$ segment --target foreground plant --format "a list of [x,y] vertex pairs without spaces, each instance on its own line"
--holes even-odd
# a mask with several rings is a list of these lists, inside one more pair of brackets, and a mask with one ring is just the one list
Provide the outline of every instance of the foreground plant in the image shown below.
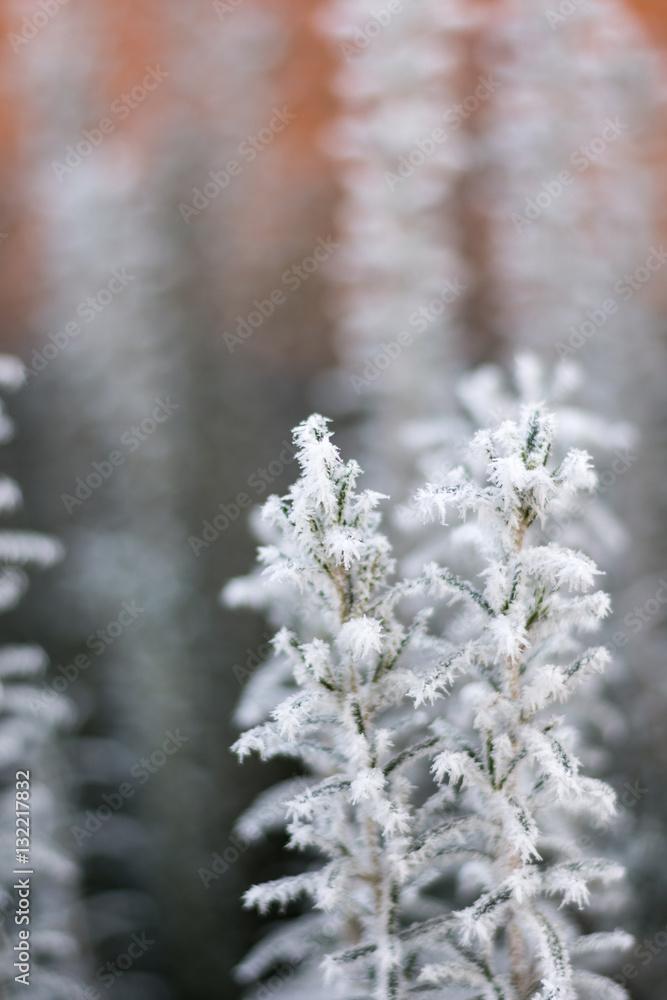
[[[294,431],[302,475],[284,498],[271,497],[263,510],[274,534],[260,553],[268,583],[263,592],[255,581],[236,581],[226,590],[229,603],[264,604],[281,627],[273,641],[275,655],[252,677],[239,713],[242,721],[259,721],[235,743],[238,755],[285,756],[299,761],[306,774],[266,794],[239,824],[246,837],[262,832],[260,817],[286,814],[290,846],[320,857],[308,871],[251,888],[245,902],[265,912],[306,895],[315,909],[280,925],[242,964],[242,978],[255,978],[286,959],[300,972],[292,979],[295,997],[306,987],[310,995],[401,1000],[417,991],[440,997],[551,1000],[623,995],[610,981],[585,970],[573,972],[572,954],[628,943],[623,934],[581,936],[561,909],[587,902],[589,882],[614,880],[621,873],[615,864],[582,858],[569,820],[574,813],[602,821],[613,815],[613,791],[600,782],[583,776],[563,720],[543,714],[607,662],[606,649],[579,650],[578,633],[595,628],[609,608],[605,594],[588,592],[598,572],[587,556],[554,544],[531,544],[531,528],[577,492],[595,484],[587,454],[574,450],[554,468],[548,467],[555,422],[539,407],[525,407],[520,421],[476,435],[469,470],[481,469],[482,485],[458,468],[444,483],[421,490],[418,500],[423,512],[444,515],[451,506],[478,514],[474,543],[480,562],[479,586],[431,563],[415,579],[392,583],[393,564],[387,539],[378,532],[378,493],[356,491],[359,466],[342,462],[323,417],[313,416]],[[429,600],[461,601],[466,605],[465,642],[428,634]],[[315,971],[323,957],[330,974],[327,987]],[[411,610],[404,625],[396,609],[407,602]],[[456,908],[462,893],[469,904]]]
[[406,745],[424,722],[402,698],[411,675],[405,665],[407,654],[423,642],[424,618],[418,615],[408,628],[399,622],[393,611],[403,592],[388,583],[393,567],[388,541],[378,531],[378,493],[354,489],[360,470],[355,462],[344,464],[331,441],[324,417],[314,416],[296,429],[294,437],[303,474],[285,498],[270,497],[263,514],[276,530],[276,542],[259,553],[270,580],[299,594],[293,629],[281,628],[274,640],[276,656],[249,687],[252,699],[262,698],[267,687],[297,685],[273,710],[271,720],[246,732],[234,747],[241,758],[255,750],[264,758],[280,754],[299,759],[310,777],[297,783],[301,790],[286,803],[291,847],[315,849],[327,860],[320,868],[250,889],[245,901],[265,912],[274,901],[282,906],[304,893],[331,918],[308,916],[263,949],[244,969],[255,974],[279,952],[296,962],[313,953],[314,941],[329,955],[330,966],[345,972],[350,982],[380,998],[402,996],[404,949],[400,938],[407,857],[412,847],[409,834],[414,822],[411,787],[402,771],[408,757],[394,749],[397,740]]
[[450,736],[451,747],[433,759],[434,778],[460,788],[455,824],[477,856],[472,877],[480,892],[472,904],[453,914],[454,941],[450,958],[422,971],[422,979],[430,983],[468,985],[476,996],[540,1000],[622,997],[625,991],[606,978],[574,966],[574,955],[628,945],[629,937],[621,933],[581,935],[567,912],[588,902],[590,883],[610,883],[623,873],[615,863],[582,856],[576,822],[605,823],[614,813],[614,792],[604,783],[583,775],[575,752],[576,734],[548,710],[567,699],[592,673],[601,672],[610,657],[604,646],[582,650],[579,635],[597,628],[610,609],[607,595],[591,589],[599,572],[587,555],[553,543],[532,544],[532,530],[569,503],[576,492],[593,490],[596,482],[588,454],[572,448],[560,463],[549,463],[555,436],[555,419],[540,406],[524,406],[519,421],[505,421],[494,431],[480,431],[472,441],[468,470],[481,469],[480,482],[460,467],[444,484],[422,490],[417,499],[423,512],[444,520],[449,509],[478,515],[472,545],[479,557],[481,585],[474,597],[485,618],[480,632],[467,648],[436,668],[426,684],[414,691],[417,703],[449,689],[461,671],[466,677],[447,707],[448,721],[441,723]]

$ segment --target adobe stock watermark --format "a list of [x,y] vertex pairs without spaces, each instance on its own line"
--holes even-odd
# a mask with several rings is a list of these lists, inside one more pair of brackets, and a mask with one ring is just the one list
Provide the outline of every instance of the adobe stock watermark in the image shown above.
[[658,582],[659,585],[654,594],[641,604],[637,604],[633,609],[624,616],[623,623],[629,631],[619,630],[612,635],[610,641],[606,644],[609,651],[613,654],[615,650],[625,648],[631,640],[639,634],[647,624],[655,623],[657,618],[664,618],[667,607],[667,581],[661,578]]
[[545,11],[545,16],[552,30],[555,31],[560,25],[568,20],[587,0],[562,0],[557,8]]
[[593,492],[584,497],[573,497],[566,510],[559,513],[550,512],[548,522],[543,529],[545,535],[550,541],[554,541],[573,524],[575,519],[580,517],[602,496],[638,461],[639,456],[629,448],[619,448],[615,452],[610,466],[598,475],[598,484]]
[[252,676],[255,670],[273,650],[273,645],[270,637],[267,633],[263,633],[264,642],[259,645],[256,650],[249,648],[246,649],[246,655],[245,667],[236,663],[233,667],[233,672],[239,684],[242,685]]
[[[266,298],[253,300],[253,308],[246,317],[236,316],[237,323],[235,332],[224,331],[223,339],[230,352],[250,338],[254,332],[262,326],[266,319],[272,316],[276,308],[285,304],[288,296],[282,287],[272,289]],[[340,246],[330,235],[326,239],[319,236],[312,253],[283,272],[281,279],[282,284],[291,292],[297,291]]]
[[196,871],[205,889],[209,889],[211,882],[216,881],[229,870],[229,869],[250,846],[250,839],[238,834],[232,834],[229,838],[229,845],[220,853],[215,851],[211,857],[209,868],[202,866]]
[[[665,928],[654,934],[652,938],[646,938],[634,947],[632,954],[636,959],[640,960],[640,967],[646,967],[652,962],[654,958],[667,948],[667,924]],[[628,962],[623,965],[620,974],[613,977],[615,982],[625,988],[638,976],[640,969],[634,962]]]
[[303,960],[286,962],[278,967],[265,982],[262,983],[253,994],[248,994],[248,1000],[268,1000],[282,991],[285,987],[292,979],[295,974],[304,964]]
[[[107,962],[96,970],[95,979],[106,989],[114,986],[123,975],[147,952],[150,947],[156,943],[154,939],[149,939],[145,931],[140,934],[134,933],[130,935],[129,941],[124,951],[113,960]],[[97,1000],[104,995],[97,986],[89,986],[79,990],[71,1000]]]
[[127,274],[126,265],[112,270],[110,281],[93,295],[82,300],[74,309],[79,320],[73,320],[65,324],[64,329],[47,334],[49,343],[45,344],[41,350],[33,349],[30,363],[26,367],[27,378],[34,377],[44,370],[52,360],[68,347],[73,340],[102,313],[117,296],[121,294],[137,276],[132,274]]
[[461,283],[457,276],[453,281],[447,280],[442,288],[439,296],[412,313],[408,319],[408,323],[412,330],[405,329],[399,332],[395,340],[381,343],[378,352],[366,361],[362,375],[350,375],[350,381],[357,395],[361,394],[362,390],[370,385],[400,357],[404,349],[412,345],[416,334],[422,334],[445,310],[446,306],[452,304],[466,291],[468,286]]
[[374,38],[378,36],[383,29],[389,25],[394,18],[404,10],[402,0],[389,0],[386,7],[371,11],[371,17],[354,31],[350,39],[339,43],[340,50],[346,62],[349,63],[363,52]]
[[61,7],[66,5],[70,0],[39,0],[38,8],[31,16],[27,15],[22,19],[20,33],[10,32],[7,37],[15,54],[38,35],[41,31],[60,11]]
[[[50,680],[42,682],[40,691],[30,695],[30,707],[34,715],[38,715],[45,706],[57,700],[78,677],[92,665],[93,661],[88,654],[80,653],[75,656],[71,663],[56,666],[57,675]],[[123,601],[114,619],[88,636],[85,642],[86,648],[90,650],[94,657],[99,657],[120,638],[123,633],[134,624],[145,609],[137,606],[136,599]]]
[[177,753],[184,743],[189,741],[189,737],[182,734],[179,728],[174,733],[170,730],[165,732],[165,738],[160,747],[155,750],[147,757],[142,757],[130,767],[129,774],[137,783],[122,782],[115,792],[102,794],[102,804],[85,812],[83,825],[74,824],[70,829],[76,843],[79,847],[102,828],[103,824],[122,808],[127,800],[134,797],[138,786],[142,786],[167,763],[170,757]]
[[254,135],[248,135],[238,146],[236,151],[239,158],[230,159],[221,170],[208,172],[209,180],[205,182],[201,188],[192,188],[191,204],[181,202],[177,209],[186,225],[190,225],[192,219],[198,217],[230,184],[233,177],[240,175],[245,165],[254,161],[258,155],[272,143],[276,137],[292,122],[296,119],[296,115],[288,111],[284,105],[281,110],[274,106],[270,121]]
[[[619,303],[616,298],[610,297],[603,302],[599,308],[585,311],[586,319],[581,322],[579,326],[571,325],[567,328],[570,335],[566,343],[559,341],[555,346],[561,359],[574,354],[605,325],[609,317],[617,313],[619,308]],[[631,273],[626,273],[614,283],[613,290],[623,303],[629,302],[640,289],[650,281],[653,275],[664,267],[667,262],[667,252],[661,244],[659,248],[651,247],[646,260]]]
[[75,508],[80,506],[113,475],[116,469],[124,464],[128,454],[134,453],[148,438],[152,436],[161,424],[165,423],[180,406],[166,397],[166,399],[155,399],[155,404],[149,416],[123,433],[120,438],[121,448],[113,449],[104,460],[93,462],[91,471],[84,476],[76,477],[73,493],[62,493],[61,499],[68,514],[72,513]]
[[51,168],[60,183],[100,146],[106,137],[116,131],[118,123],[126,120],[169,75],[169,71],[161,70],[159,64],[155,67],[145,67],[145,74],[141,81],[111,103],[108,115],[100,119],[96,126],[82,129],[82,138],[75,143],[68,145],[62,155],[63,162],[56,160],[51,161]]
[[[395,171],[385,171],[384,177],[391,191],[411,177],[424,163],[435,155],[439,147],[447,141],[448,133],[443,127],[436,127],[426,136],[416,141],[411,151],[398,159]],[[450,132],[456,132],[462,125],[479,107],[481,103],[489,98],[501,86],[501,82],[493,79],[493,73],[486,77],[478,76],[478,83],[473,93],[469,95],[460,103],[454,105],[443,114],[443,120],[449,127]]]
[[[555,179],[542,182],[541,189],[531,198],[526,198],[523,214],[515,212],[511,214],[511,220],[517,232],[520,233],[535,222],[564,192],[574,181],[576,175],[569,170],[562,170]],[[582,145],[571,153],[568,161],[576,168],[578,173],[583,173],[603,155],[610,145],[617,141],[619,137],[629,126],[617,117],[613,119],[607,118],[599,136],[594,137],[588,145]]]
[[190,534],[188,541],[195,555],[199,556],[202,549],[208,549],[232,523],[236,521],[243,510],[247,509],[255,500],[263,495],[269,487],[295,459],[295,447],[291,442],[284,440],[282,450],[277,458],[268,463],[267,467],[260,467],[248,477],[247,486],[253,491],[254,497],[244,491],[239,492],[231,503],[227,504],[222,503],[218,504],[218,512],[210,520],[203,521],[201,537]]
[[228,845],[221,852],[213,852],[209,863],[210,867],[199,867],[197,874],[206,889],[210,888],[211,883],[223,876],[229,869],[248,849],[252,841],[258,839],[264,831],[277,824],[284,824],[288,819],[287,802],[297,791],[306,792],[310,786],[307,781],[297,778],[290,794],[283,800],[271,800],[252,808],[253,817],[252,832],[248,836],[238,829],[228,838]]
[[245,1],[243,0],[212,0],[212,5],[220,20],[224,20],[227,14],[231,13]]

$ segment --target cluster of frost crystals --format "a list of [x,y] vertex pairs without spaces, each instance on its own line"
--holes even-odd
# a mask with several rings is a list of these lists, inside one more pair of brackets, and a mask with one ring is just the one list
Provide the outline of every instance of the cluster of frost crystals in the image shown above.
[[[264,826],[279,825],[286,814],[291,847],[315,851],[322,861],[311,870],[250,889],[245,900],[262,911],[306,895],[315,908],[268,937],[242,965],[240,974],[248,980],[262,974],[281,958],[301,967],[291,987],[299,997],[324,957],[329,985],[309,986],[310,995],[372,997],[381,1000],[406,997],[410,978],[431,959],[431,936],[444,907],[420,892],[439,876],[436,860],[448,837],[429,838],[428,820],[418,817],[409,772],[435,749],[447,747],[446,738],[425,728],[426,714],[415,709],[407,694],[430,664],[451,654],[450,644],[426,633],[427,611],[418,612],[406,626],[395,614],[398,603],[431,591],[438,597],[461,597],[456,581],[432,565],[416,580],[390,584],[393,564],[387,539],[378,532],[380,495],[371,491],[357,492],[358,464],[341,460],[323,417],[314,415],[294,431],[302,475],[284,498],[271,497],[264,506],[264,516],[274,527],[273,541],[259,551],[267,584],[264,593],[270,612],[287,612],[291,625],[281,627],[273,641],[275,655],[253,675],[240,710],[241,718],[255,717],[260,704],[265,719],[243,734],[234,747],[241,758],[253,751],[265,758],[282,755],[300,762],[305,774],[265,794],[239,823],[244,836],[257,836]],[[260,605],[257,579],[230,584],[226,598]],[[296,597],[292,605],[277,596],[276,584]]]
[[[637,461],[634,428],[625,422],[607,420],[581,404],[585,378],[583,367],[568,358],[549,368],[534,353],[524,352],[516,356],[510,379],[501,365],[485,364],[461,376],[456,385],[455,400],[458,407],[451,414],[406,423],[400,440],[415,457],[415,462],[423,478],[435,483],[454,465],[467,461],[469,439],[478,428],[506,420],[517,420],[521,408],[547,400],[558,424],[558,436],[554,443],[552,457],[563,458],[569,448],[586,448],[602,463],[602,480],[592,492],[583,496],[575,491],[564,491],[550,508],[551,516],[545,530],[545,539],[578,547],[586,544],[598,559],[608,558],[610,552],[619,552],[625,544],[625,534],[606,501],[610,481],[614,482]],[[412,552],[403,566],[406,571],[426,558],[448,561],[460,558],[459,541],[465,546],[470,537],[470,528],[446,535],[424,526],[416,504],[398,506],[395,512],[397,524],[402,530],[413,534]]]
[[583,648],[582,635],[597,628],[610,609],[607,595],[593,588],[599,572],[592,560],[581,552],[544,539],[540,531],[565,495],[595,488],[595,476],[587,452],[571,448],[561,459],[553,459],[556,419],[540,404],[522,407],[517,420],[506,419],[474,436],[466,465],[453,470],[447,479],[421,489],[417,501],[424,514],[445,523],[450,511],[474,514],[478,530],[473,539],[481,566],[477,582],[466,585],[478,617],[471,638],[426,677],[417,679],[412,692],[416,704],[436,699],[459,679],[434,730],[448,735],[450,746],[433,756],[432,775],[450,798],[454,788],[457,800],[442,817],[444,827],[457,824],[469,851],[469,861],[459,870],[461,890],[468,904],[454,913],[441,959],[421,972],[426,983],[469,988],[457,996],[519,1000],[574,1000],[626,996],[619,986],[576,962],[574,956],[630,943],[622,932],[582,936],[567,911],[587,904],[591,885],[612,883],[622,874],[617,864],[584,855],[575,832],[577,822],[605,823],[614,813],[614,793],[607,785],[582,773],[576,734],[555,711],[591,675],[602,671],[610,656],[604,647]]
[[[78,870],[72,861],[61,853],[57,843],[66,818],[63,800],[64,789],[59,787],[57,732],[70,718],[69,702],[54,694],[45,700],[40,689],[47,659],[39,647],[27,645],[6,645],[0,648],[0,877],[0,980],[2,996],[13,997],[23,996],[26,984],[16,981],[18,929],[13,920],[17,902],[14,871],[30,870],[31,901],[29,926],[31,953],[29,991],[37,1000],[83,995],[77,982],[80,973],[77,943],[73,931]],[[61,557],[61,546],[56,540],[32,531],[0,529],[0,612],[8,612],[18,603],[27,586],[28,567],[49,567]],[[17,779],[24,781],[29,774],[30,848],[24,858],[17,858],[17,832],[16,809]],[[24,382],[24,368],[16,358],[0,356],[0,387],[14,391]],[[0,513],[9,515],[22,503],[20,489],[12,479],[0,477]],[[0,402],[0,440],[7,441],[13,434],[13,425]]]

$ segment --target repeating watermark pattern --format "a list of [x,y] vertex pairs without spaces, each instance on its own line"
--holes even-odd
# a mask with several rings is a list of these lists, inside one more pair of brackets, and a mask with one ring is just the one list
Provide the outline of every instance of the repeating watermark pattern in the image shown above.
[[598,483],[596,488],[590,495],[573,498],[566,510],[559,513],[551,513],[549,523],[544,527],[544,532],[549,541],[554,541],[568,528],[573,524],[574,520],[581,517],[600,497],[605,495],[616,482],[623,475],[638,461],[639,456],[628,447],[616,449],[611,465],[598,475]]
[[26,370],[28,378],[34,377],[44,370],[50,362],[69,346],[72,341],[106,309],[116,296],[120,295],[137,276],[128,273],[125,265],[112,270],[110,280],[93,295],[85,298],[74,308],[78,319],[69,321],[61,330],[48,334],[48,341],[41,350],[33,349],[31,361]]
[[[119,448],[111,451],[105,460],[93,462],[91,471],[84,477],[80,476],[76,478],[73,493],[62,493],[61,499],[68,514],[81,505],[112,476],[116,469],[125,463],[127,455]],[[157,429],[159,425],[165,423],[180,406],[166,397],[166,399],[157,398],[149,416],[123,433],[120,438],[120,443],[127,453],[134,453]]]
[[108,116],[101,118],[95,127],[82,129],[82,138],[74,144],[68,145],[62,155],[62,162],[54,159],[51,164],[52,170],[60,183],[90,156],[102,143],[107,136],[115,132],[119,122],[124,122],[170,74],[158,65],[154,68],[147,66],[145,74],[141,81],[111,103]]
[[[516,212],[512,213],[511,220],[518,233],[531,226],[574,182],[576,175],[567,169],[561,171],[556,178],[542,182],[541,189],[531,198],[525,198],[523,214]],[[613,119],[607,118],[599,136],[594,137],[588,145],[582,145],[571,153],[569,161],[580,174],[589,169],[619,137],[630,126],[618,117]]]
[[[652,938],[646,938],[640,943],[635,946],[632,953],[634,957],[640,961],[642,967],[648,966],[654,958],[667,948],[667,925],[663,929],[654,934]],[[620,973],[614,977],[614,981],[624,988],[639,975],[640,968],[631,961],[623,965]]]
[[[567,343],[560,341],[555,345],[561,359],[575,353],[606,324],[608,318],[618,312],[619,304],[616,298],[608,298],[598,308],[585,311],[586,319],[581,322],[579,326],[572,325],[568,328],[569,336]],[[659,248],[651,247],[646,260],[631,273],[626,273],[614,283],[613,290],[623,303],[630,301],[639,290],[650,281],[653,275],[667,263],[667,253],[661,243]]]
[[[284,825],[287,819],[286,800],[268,800],[259,807],[253,807],[253,822],[254,830],[250,837],[245,835],[238,830],[229,837],[228,846],[220,852],[214,852],[210,858],[209,867],[201,867],[197,870],[197,874],[206,889],[210,888],[211,883],[217,880],[228,871],[231,865],[235,864],[248,849],[251,843],[251,838],[256,839],[265,830],[276,825]],[[310,787],[307,781],[297,776],[290,797],[294,795],[297,791],[304,792]]]
[[[285,304],[287,300],[287,296],[283,288],[277,287],[272,290],[264,300],[255,299],[252,304],[254,308],[243,318],[240,314],[236,318],[236,328],[234,332],[224,331],[223,340],[231,353],[251,337],[254,332],[262,326],[266,319],[272,316],[276,308]],[[296,292],[340,246],[330,235],[325,238],[319,236],[311,253],[284,271],[281,277],[281,284],[291,292]]]
[[254,161],[258,155],[272,143],[277,135],[283,132],[287,125],[296,120],[296,115],[288,111],[284,105],[281,110],[274,106],[272,116],[268,124],[254,135],[248,135],[238,146],[236,151],[239,158],[230,159],[221,170],[208,172],[208,179],[201,188],[192,188],[191,203],[181,202],[177,208],[184,222],[189,225],[192,219],[197,217],[230,185],[232,178],[240,175],[245,165]]
[[235,664],[233,667],[233,672],[239,684],[242,685],[251,677],[254,671],[263,661],[273,649],[271,638],[267,633],[263,633],[264,642],[259,645],[255,651],[250,648],[246,648],[246,660],[244,665]]
[[[95,979],[106,989],[114,986],[123,975],[147,952],[150,947],[156,943],[154,939],[149,939],[145,931],[140,934],[135,933],[131,934],[125,950],[112,961],[107,962],[96,970]],[[99,1000],[103,995],[100,989],[95,986],[89,986],[79,991],[71,1000]]]
[[[89,655],[81,653],[75,656],[71,663],[57,666],[57,675],[51,680],[42,682],[41,691],[31,694],[30,705],[33,714],[38,715],[45,706],[58,699],[79,676],[92,665],[93,661]],[[95,657],[101,656],[135,622],[145,609],[137,606],[136,599],[123,601],[115,619],[89,635],[85,642],[86,648],[92,651]]]
[[205,889],[210,888],[211,882],[216,881],[229,870],[230,866],[236,862],[242,854],[246,852],[250,845],[249,839],[239,834],[232,834],[229,838],[229,845],[220,853],[214,852],[209,863],[210,867],[201,867],[196,871]]
[[[424,163],[435,155],[439,147],[447,141],[449,134],[443,127],[436,127],[426,136],[416,141],[412,150],[398,160],[394,171],[385,171],[385,180],[391,191],[411,177]],[[450,132],[456,132],[462,125],[479,107],[481,103],[489,98],[501,85],[501,81],[493,80],[493,73],[485,77],[480,76],[474,92],[466,97],[462,102],[454,105],[444,113],[443,120],[449,127]]]
[[24,16],[19,33],[10,32],[7,37],[14,52],[16,53],[38,35],[45,26],[60,12],[60,8],[67,4],[70,0],[39,0],[38,9],[30,16]]
[[647,624],[655,623],[656,618],[663,617],[667,606],[667,581],[660,579],[658,588],[653,595],[640,605],[636,606],[624,616],[623,623],[629,631],[619,630],[613,634],[610,641],[607,645],[612,653],[617,649],[621,649],[627,646],[631,639],[638,635]]
[[453,281],[447,280],[442,287],[439,296],[430,301],[427,306],[422,306],[408,317],[408,325],[413,328],[400,331],[395,340],[381,343],[379,349],[374,356],[366,361],[362,375],[350,375],[350,381],[358,396],[400,357],[404,349],[414,344],[415,334],[421,334],[444,313],[446,306],[452,304],[467,290],[468,286],[461,283],[457,276]]
[[267,980],[259,986],[250,999],[251,1000],[268,1000],[283,989],[290,982],[294,975],[303,965],[303,960],[286,963],[279,966]]
[[350,63],[366,49],[374,38],[378,36],[384,28],[388,26],[396,16],[404,11],[402,0],[389,0],[385,8],[373,11],[370,18],[355,30],[351,38],[341,42],[339,48],[346,62]]
[[243,510],[247,509],[255,500],[264,494],[269,487],[295,459],[295,446],[284,439],[282,450],[277,458],[268,463],[267,467],[260,467],[248,477],[247,486],[253,491],[254,497],[244,491],[239,492],[231,503],[226,504],[222,503],[218,504],[218,512],[210,520],[203,521],[201,537],[190,534],[188,541],[195,555],[199,556],[201,550],[209,548],[231,524],[237,520]]
[[165,732],[165,738],[160,747],[153,751],[149,757],[142,757],[129,768],[129,775],[136,780],[136,785],[129,781],[121,783],[115,792],[102,794],[102,803],[93,810],[87,810],[84,815],[83,825],[74,824],[71,828],[71,832],[78,847],[102,828],[103,824],[122,808],[127,800],[134,797],[138,786],[144,786],[153,774],[158,772],[189,738],[176,729],[175,733],[169,730]]

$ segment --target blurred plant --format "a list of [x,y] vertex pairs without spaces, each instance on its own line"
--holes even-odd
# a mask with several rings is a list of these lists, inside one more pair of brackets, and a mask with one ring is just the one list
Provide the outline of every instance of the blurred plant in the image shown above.
[[[59,696],[44,700],[36,683],[45,671],[46,658],[39,646],[7,645],[0,650],[0,867],[2,883],[2,951],[0,955],[0,978],[3,996],[22,996],[26,985],[37,1000],[50,1000],[82,995],[78,985],[78,945],[73,930],[73,907],[76,903],[78,870],[73,861],[61,852],[59,842],[67,812],[61,774],[63,765],[57,742],[58,730],[71,719],[71,704]],[[17,604],[27,585],[26,566],[50,567],[63,555],[60,542],[32,531],[7,530],[0,531],[0,611],[7,612]],[[15,358],[1,356],[0,361],[0,384],[7,390],[21,386],[26,372]],[[14,481],[4,476],[0,481],[0,507],[5,514],[20,506],[21,492]],[[0,440],[7,441],[12,435],[12,425],[2,404],[0,408]]]
[[[340,376],[336,404],[367,411],[365,466],[374,480],[381,477],[386,488],[405,486],[407,469],[401,464],[409,457],[393,448],[396,431],[405,419],[440,411],[447,396],[448,378],[460,355],[458,335],[467,286],[467,267],[462,247],[459,187],[472,156],[463,119],[455,110],[466,97],[466,52],[469,34],[479,15],[476,5],[460,0],[394,0],[382,11],[371,0],[331,0],[318,12],[318,24],[341,59],[333,84],[341,114],[328,125],[323,141],[337,168],[342,194],[336,215],[340,248],[330,270],[337,290],[335,309],[339,350],[346,372]],[[492,91],[476,79],[471,88],[488,97]]]

